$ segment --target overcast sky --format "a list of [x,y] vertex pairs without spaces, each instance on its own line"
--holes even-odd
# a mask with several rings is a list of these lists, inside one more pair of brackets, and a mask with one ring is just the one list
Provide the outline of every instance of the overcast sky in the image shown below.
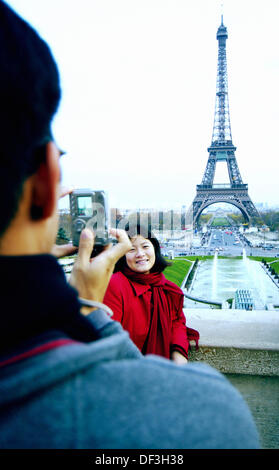
[[[63,94],[60,107],[53,124],[54,134],[59,145],[68,152],[62,163],[63,184],[107,190],[111,207],[134,208],[140,207],[177,208],[191,203],[196,193],[196,185],[201,183],[208,156],[207,149],[211,143],[215,103],[218,43],[215,35],[221,22],[221,0],[78,0],[9,0],[9,4],[32,25],[49,44],[59,67]],[[279,0],[224,0],[224,23],[228,30],[227,51],[229,102],[233,143],[237,147],[236,156],[243,181],[248,184],[249,194],[253,201],[279,205],[278,186],[279,153],[278,149],[279,111]],[[223,174],[219,163],[215,182],[225,182],[227,171]]]

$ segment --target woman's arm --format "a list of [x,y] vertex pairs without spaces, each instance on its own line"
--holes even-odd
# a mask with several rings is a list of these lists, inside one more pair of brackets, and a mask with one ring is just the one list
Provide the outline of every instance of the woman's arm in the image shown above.
[[188,356],[189,343],[187,335],[186,321],[185,316],[183,312],[183,298],[182,296],[177,309],[175,316],[172,320],[172,332],[171,347],[172,351],[171,353],[171,357],[175,362],[179,363],[183,363],[187,362]]

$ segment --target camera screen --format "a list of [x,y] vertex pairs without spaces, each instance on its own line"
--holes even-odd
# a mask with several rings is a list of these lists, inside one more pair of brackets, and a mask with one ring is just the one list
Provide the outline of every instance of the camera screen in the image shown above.
[[81,216],[91,217],[93,215],[92,206],[92,201],[91,196],[81,196],[77,198],[78,206],[78,215]]

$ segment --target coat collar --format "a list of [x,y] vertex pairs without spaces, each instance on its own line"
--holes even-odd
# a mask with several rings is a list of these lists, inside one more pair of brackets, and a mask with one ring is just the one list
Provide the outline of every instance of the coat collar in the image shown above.
[[149,285],[145,285],[137,283],[138,282],[133,282],[129,280],[129,282],[131,285],[135,295],[138,296],[142,295],[146,292],[152,289],[151,288]]
[[138,297],[142,295],[146,292],[152,289],[151,288],[149,285],[140,284],[139,282],[132,281],[121,272],[119,271],[117,274],[125,279],[131,286],[134,293],[134,295]]

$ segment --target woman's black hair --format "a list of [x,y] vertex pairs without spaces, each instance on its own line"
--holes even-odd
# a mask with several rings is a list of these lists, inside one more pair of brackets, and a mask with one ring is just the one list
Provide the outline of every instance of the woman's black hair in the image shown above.
[[[160,244],[158,240],[153,233],[150,228],[139,224],[131,225],[128,223],[125,227],[125,231],[126,231],[130,239],[140,235],[149,240],[152,244],[154,248],[155,256],[155,262],[153,266],[149,272],[159,272],[159,273],[163,272],[165,268],[172,265],[172,263],[166,260],[163,256],[161,252]],[[126,260],[126,255],[119,259],[115,266],[114,272],[123,271],[124,267],[128,267]]]

